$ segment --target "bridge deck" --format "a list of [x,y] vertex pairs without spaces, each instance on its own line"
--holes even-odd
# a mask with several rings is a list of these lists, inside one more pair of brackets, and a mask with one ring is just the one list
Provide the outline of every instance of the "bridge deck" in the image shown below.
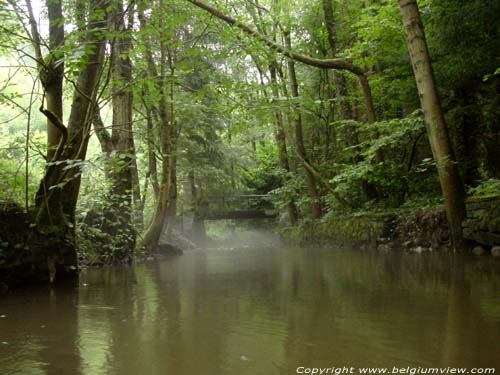
[[236,210],[234,211],[229,211],[209,212],[199,215],[200,219],[207,220],[214,220],[237,219],[248,219],[271,218],[277,218],[277,211],[273,210]]
[[278,214],[270,200],[270,195],[251,195],[221,196],[206,197],[199,205],[198,210],[198,218],[204,220],[244,219],[275,218]]

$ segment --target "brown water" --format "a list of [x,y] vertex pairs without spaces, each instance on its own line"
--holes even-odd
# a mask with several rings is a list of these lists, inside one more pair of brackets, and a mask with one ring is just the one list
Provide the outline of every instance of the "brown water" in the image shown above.
[[403,367],[493,367],[500,372],[500,261],[490,258],[452,259],[435,255],[381,254],[331,249],[262,248],[216,249],[190,252],[179,258],[137,265],[134,269],[114,268],[82,272],[79,288],[19,291],[0,297],[0,374],[150,374],[201,375],[250,374],[254,375],[297,374],[297,367],[355,367],[355,374],[364,366]]

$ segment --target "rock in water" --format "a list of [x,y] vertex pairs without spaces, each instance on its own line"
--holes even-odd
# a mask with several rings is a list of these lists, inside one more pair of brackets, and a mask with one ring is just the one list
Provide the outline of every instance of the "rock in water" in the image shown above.
[[428,251],[428,249],[422,246],[418,246],[413,248],[410,250],[410,252],[418,254],[421,254],[427,251]]
[[167,243],[161,243],[157,246],[156,250],[159,254],[166,255],[171,255],[175,256],[182,255],[184,251],[180,248],[174,245]]
[[383,244],[379,244],[377,248],[378,251],[383,252],[387,252],[391,251],[391,245],[389,243],[385,243]]
[[479,256],[484,255],[485,251],[485,249],[481,246],[475,246],[472,250],[472,254],[476,256]]
[[493,246],[491,250],[491,255],[495,257],[500,257],[500,246]]

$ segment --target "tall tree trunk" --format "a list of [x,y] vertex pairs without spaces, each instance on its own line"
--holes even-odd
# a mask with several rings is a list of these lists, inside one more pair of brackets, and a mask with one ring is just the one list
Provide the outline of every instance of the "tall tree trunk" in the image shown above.
[[[341,119],[352,119],[352,112],[348,97],[346,78],[339,71],[333,70],[332,72],[335,84],[336,97],[339,104]],[[322,0],[326,28],[327,30],[328,41],[330,48],[330,54],[332,58],[336,57],[338,47],[336,39],[336,31],[332,1],[333,0]]]
[[[329,44],[331,52],[331,57],[335,58],[337,51],[336,32],[333,11],[332,0],[324,0],[322,1]],[[357,74],[359,83],[360,83],[365,104],[366,120],[369,123],[374,123],[376,119],[375,111],[373,102],[373,98],[370,85],[365,71],[360,71],[355,74]],[[347,92],[345,79],[340,72],[334,70],[333,73],[336,87],[337,97],[340,103],[341,114],[345,120],[353,117],[345,117],[346,115],[353,116],[353,111],[348,101],[345,97]],[[364,179],[361,183],[361,188],[368,200],[379,198],[379,195],[375,186]],[[381,160],[381,155],[377,152],[377,159]]]
[[[169,91],[169,117],[171,122],[169,130],[171,145],[171,162],[170,185],[170,191],[167,212],[167,221],[165,230],[167,239],[170,239],[175,223],[177,211],[178,188],[177,183],[177,140],[180,132],[179,125],[175,120],[175,99],[174,84],[171,80],[168,85]],[[169,48],[167,49],[168,55],[168,61],[171,77],[175,76],[175,51]]]
[[154,130],[153,111],[147,108],[147,139],[148,161],[148,172],[150,176],[151,182],[153,189],[155,200],[157,200],[159,195],[160,189],[158,177],[157,163],[155,151],[154,134]]
[[132,159],[130,166],[131,169],[132,187],[133,207],[134,223],[138,231],[140,231],[143,229],[144,221],[144,206],[142,203],[142,199],[140,183],[138,167],[137,163],[136,150],[133,132],[131,132],[130,137],[130,147],[134,156]]
[[[173,132],[171,128],[173,119],[169,118],[169,108],[168,101],[170,93],[166,78],[168,52],[166,44],[166,38],[164,34],[164,26],[163,19],[160,15],[159,21],[160,39],[160,70],[159,75],[152,55],[152,51],[146,39],[146,56],[150,78],[156,80],[159,94],[159,109],[158,111],[160,123],[160,132],[162,159],[162,174],[160,186],[160,191],[152,221],[144,236],[141,246],[150,251],[157,247],[159,241],[168,216],[168,204],[170,195],[172,164],[172,136]],[[141,28],[146,26],[146,22],[144,15],[140,13]],[[159,7],[163,10],[163,1],[160,0]]]
[[[275,122],[276,126],[275,131],[275,137],[278,148],[280,167],[288,174],[290,170],[287,148],[286,141],[286,136],[285,132],[283,114],[280,108],[276,106],[275,113]],[[272,63],[269,68],[271,80],[271,85],[273,97],[278,98],[279,94],[277,76],[275,63]],[[296,223],[298,218],[297,209],[292,199],[287,204],[287,211],[290,222],[292,225]]]
[[[319,194],[317,189],[316,178],[312,172],[308,167],[309,162],[303,138],[302,118],[300,104],[295,103],[294,114],[295,137],[297,152],[300,159],[304,167],[309,195],[311,200],[311,210],[313,219],[317,219],[321,217],[322,213],[321,207],[319,199]],[[299,98],[298,86],[295,68],[295,64],[293,60],[289,59],[288,62],[291,96],[295,99]],[[291,42],[289,33],[285,33],[285,37],[287,48],[291,49]]]
[[204,224],[203,216],[205,208],[206,208],[202,200],[202,193],[200,187],[197,183],[195,176],[194,170],[191,170],[189,176],[191,192],[193,219],[191,234],[191,239],[196,243],[200,245],[204,245],[207,239],[206,228]]
[[133,225],[136,220],[132,220],[133,201],[132,197],[134,170],[137,175],[132,124],[132,107],[133,95],[130,87],[132,80],[132,64],[129,55],[131,48],[131,42],[124,24],[122,0],[116,0],[114,15],[114,28],[117,32],[117,36],[111,41],[111,53],[112,115],[111,135],[103,124],[98,108],[96,109],[93,121],[94,128],[103,152],[106,156],[105,174],[110,184],[110,190],[107,199],[109,203],[107,210],[103,212],[104,220],[101,230],[109,236],[101,248],[100,255],[103,261],[108,262],[124,260],[131,260],[136,238],[136,232]]
[[436,164],[443,196],[451,238],[455,249],[461,249],[464,245],[462,230],[462,222],[465,216],[464,189],[458,171],[452,149],[447,126],[445,121],[435,83],[433,71],[423,28],[416,0],[398,0],[407,40],[407,42],[425,121],[428,136]]
[[[133,156],[130,165],[131,170],[132,196],[133,224],[137,231],[142,231],[144,223],[144,207],[142,200],[137,158],[133,125],[133,114],[131,113],[130,131],[129,134],[129,146]],[[131,0],[127,7],[128,9],[128,14],[127,31],[131,33],[134,27],[136,12],[136,2]],[[126,83],[130,85],[131,112],[133,109],[133,102],[134,98],[132,89],[133,79],[132,75],[130,73],[130,82]],[[125,36],[127,43],[128,50],[131,51],[133,47],[131,37],[129,36]],[[129,56],[130,66],[130,72],[132,71],[132,64]]]
[[152,251],[157,246],[167,219],[168,209],[168,204],[170,196],[172,162],[171,153],[170,124],[166,110],[167,104],[164,89],[164,83],[160,83],[160,111],[161,130],[162,166],[162,178],[161,178],[159,195],[152,221],[144,236],[143,241],[141,245],[148,251]]
[[177,212],[177,200],[178,196],[177,175],[177,167],[175,155],[172,160],[171,180],[170,185],[170,194],[168,203],[167,212],[166,228],[164,228],[166,238],[169,239],[171,235],[175,225],[175,220]]
[[[63,120],[63,85],[64,65],[62,59],[56,57],[61,55],[61,51],[64,46],[65,37],[64,34],[64,26],[62,8],[62,0],[55,0],[53,1],[47,0],[47,7],[49,22],[49,49],[51,52],[51,56],[48,62],[49,68],[48,81],[44,84],[46,91],[47,109],[53,112],[59,119]],[[58,145],[61,138],[61,131],[50,120],[47,125],[48,146],[47,159],[52,160]]]
[[44,57],[42,54],[42,43],[32,6],[31,0],[26,0],[28,14],[31,30],[32,42],[37,60],[39,75],[44,91],[46,103],[46,109],[54,115],[56,119],[47,118],[47,161],[53,160],[62,135],[59,125],[63,123],[63,91],[64,69],[64,62],[61,56],[65,41],[63,16],[62,9],[62,3],[60,0],[46,1],[48,19],[49,23],[49,37],[48,54]]
[[364,101],[365,101],[366,119],[368,123],[374,123],[376,120],[376,116],[371,89],[366,73],[358,75],[358,77],[362,90]]
[[115,28],[119,35],[113,40],[111,57],[112,89],[112,101],[113,115],[111,141],[114,153],[114,158],[111,162],[111,190],[110,198],[111,206],[107,216],[111,223],[109,230],[116,241],[112,256],[113,260],[131,259],[135,243],[135,232],[132,221],[132,197],[133,187],[132,180],[135,155],[132,139],[133,135],[132,122],[132,104],[133,96],[130,85],[132,81],[132,64],[129,55],[131,48],[131,43],[123,18],[124,14],[122,0],[116,0],[115,21]]

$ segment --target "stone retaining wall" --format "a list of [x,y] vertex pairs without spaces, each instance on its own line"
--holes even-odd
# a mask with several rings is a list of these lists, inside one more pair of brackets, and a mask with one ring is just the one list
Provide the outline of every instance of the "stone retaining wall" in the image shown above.
[[500,245],[500,197],[483,198],[471,198],[466,201],[467,217],[463,224],[463,229],[464,237],[474,241],[483,245],[491,246]]
[[294,227],[289,227],[282,230],[281,236],[284,241],[291,244],[300,245],[321,245],[352,246],[376,248],[378,239],[389,235],[387,232],[390,227],[390,223],[394,220],[394,215],[364,215],[362,216],[351,216],[331,218],[327,221],[317,222],[306,222]]
[[[392,214],[366,214],[358,216],[345,216],[332,218],[326,221],[316,222],[305,222],[298,226],[283,229],[282,238],[287,242],[293,244],[305,244],[347,246],[361,246],[371,248],[377,247],[386,249],[397,248],[408,249],[441,250],[449,248],[449,236],[444,208],[440,207],[408,213]],[[469,198],[466,203],[467,217],[463,224],[465,238],[486,246],[500,246],[500,197],[492,197],[490,198]]]

